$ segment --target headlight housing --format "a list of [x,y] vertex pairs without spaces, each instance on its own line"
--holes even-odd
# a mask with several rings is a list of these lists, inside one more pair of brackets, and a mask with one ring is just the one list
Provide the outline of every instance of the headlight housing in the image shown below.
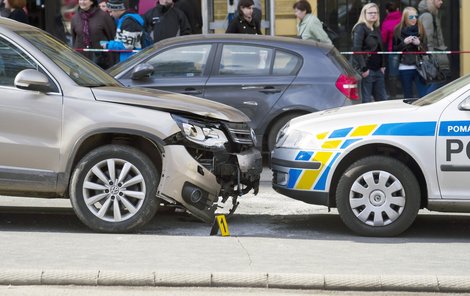
[[220,128],[220,124],[214,123],[209,123],[189,118],[184,117],[179,115],[172,114],[172,117],[180,128],[184,136],[190,141],[198,144],[202,146],[213,148],[223,148],[228,141],[228,140],[225,134]]
[[295,129],[286,124],[279,132],[276,147],[281,148],[294,148],[301,149],[314,148],[318,148],[318,141],[315,136],[307,132]]

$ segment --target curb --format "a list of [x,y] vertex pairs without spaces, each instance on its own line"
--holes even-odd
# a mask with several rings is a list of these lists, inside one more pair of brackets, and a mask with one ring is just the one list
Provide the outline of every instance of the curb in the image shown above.
[[172,287],[228,287],[292,289],[334,290],[379,291],[430,292],[470,292],[470,276],[427,276],[405,275],[334,275],[275,273],[251,273],[231,272],[199,273],[169,272],[146,272],[88,271],[56,270],[0,270],[0,285],[70,285],[93,286],[134,286],[157,287],[161,286]]

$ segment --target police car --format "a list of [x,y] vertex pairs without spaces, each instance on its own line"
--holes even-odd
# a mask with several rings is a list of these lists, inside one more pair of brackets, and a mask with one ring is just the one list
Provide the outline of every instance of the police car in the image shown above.
[[284,195],[313,204],[336,207],[345,225],[358,234],[368,236],[392,236],[400,234],[412,224],[420,208],[446,212],[470,212],[470,75],[461,78],[419,100],[398,100],[345,107],[314,113],[293,119],[278,134],[276,147],[272,153],[273,188]]

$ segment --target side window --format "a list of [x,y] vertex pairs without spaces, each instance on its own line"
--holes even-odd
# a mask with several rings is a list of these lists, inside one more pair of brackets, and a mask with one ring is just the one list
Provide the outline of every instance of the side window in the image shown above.
[[0,86],[14,86],[14,80],[17,74],[21,71],[25,69],[38,69],[37,64],[33,61],[25,54],[15,46],[6,40],[0,38]]
[[154,67],[154,72],[153,77],[197,77],[202,76],[207,63],[207,61],[211,48],[211,44],[206,44],[202,45],[186,46],[171,49],[156,55],[147,62]]
[[292,54],[280,51],[276,51],[276,53],[273,68],[273,75],[280,75],[284,76],[295,75],[298,70],[298,68],[300,64],[300,58]]
[[224,45],[223,47],[221,60],[219,68],[219,75],[269,75],[271,67],[273,50],[268,48],[255,46],[233,45]]

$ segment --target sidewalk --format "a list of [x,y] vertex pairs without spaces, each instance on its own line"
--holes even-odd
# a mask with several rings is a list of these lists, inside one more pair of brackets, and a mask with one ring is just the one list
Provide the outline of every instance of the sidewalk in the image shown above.
[[58,285],[65,286],[69,285],[88,286],[130,286],[153,287],[208,287],[241,288],[303,289],[347,291],[392,291],[415,292],[450,292],[461,293],[470,291],[470,277],[434,276],[423,276],[409,275],[405,276],[351,275],[292,274],[288,273],[230,273],[226,272],[212,273],[152,272],[81,271],[63,270],[15,270],[1,269],[0,274],[0,285],[19,285],[23,286],[42,285]]

